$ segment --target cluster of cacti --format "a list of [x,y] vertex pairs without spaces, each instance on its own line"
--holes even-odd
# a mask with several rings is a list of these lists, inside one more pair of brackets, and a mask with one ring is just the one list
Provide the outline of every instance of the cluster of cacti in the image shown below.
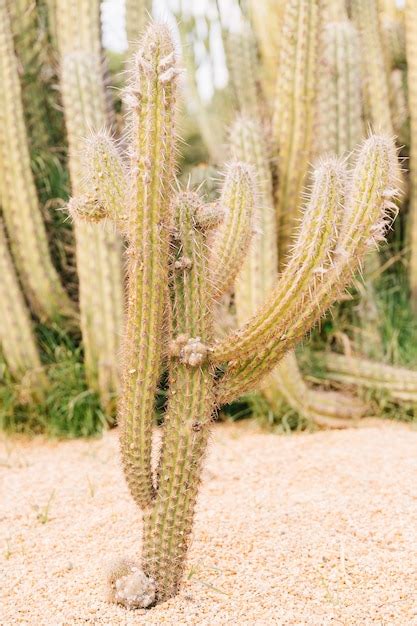
[[[111,600],[132,608],[163,601],[176,593],[181,583],[204,454],[212,421],[220,405],[256,387],[340,295],[365,253],[383,234],[394,189],[396,153],[391,139],[374,135],[362,147],[351,172],[339,159],[325,159],[314,172],[312,189],[289,261],[279,280],[264,277],[270,288],[245,314],[246,322],[227,337],[217,340],[213,335],[213,306],[237,278],[261,203],[256,172],[251,164],[233,160],[227,167],[219,201],[206,204],[196,192],[175,191],[176,126],[174,113],[179,70],[170,31],[158,23],[148,29],[131,66],[131,79],[125,96],[130,118],[121,156],[110,138],[101,134],[89,143],[87,154],[90,183],[86,196],[71,200],[71,211],[81,221],[113,220],[127,240],[126,256],[128,279],[127,317],[122,352],[123,371],[119,410],[123,467],[132,496],[144,512],[144,536],[141,566],[126,560],[116,566],[109,578]],[[154,466],[153,423],[158,382],[164,369],[168,368],[168,403],[165,411],[160,454]],[[276,219],[272,208],[263,218]]]

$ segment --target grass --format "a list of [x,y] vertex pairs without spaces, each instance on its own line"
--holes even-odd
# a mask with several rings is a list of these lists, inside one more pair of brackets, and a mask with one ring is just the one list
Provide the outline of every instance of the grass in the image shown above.
[[51,328],[39,325],[37,329],[38,341],[41,351],[44,368],[50,384],[48,391],[43,400],[37,403],[32,403],[23,397],[21,386],[13,382],[4,367],[3,377],[0,381],[0,429],[5,431],[29,434],[44,434],[50,437],[86,437],[96,435],[102,432],[108,424],[108,419],[101,409],[98,395],[88,388],[85,378],[82,349],[77,340],[64,332],[56,325]]

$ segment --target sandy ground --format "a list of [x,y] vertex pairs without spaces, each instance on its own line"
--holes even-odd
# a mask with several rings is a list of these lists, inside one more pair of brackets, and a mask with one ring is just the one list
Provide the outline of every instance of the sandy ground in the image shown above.
[[3,478],[0,511],[1,625],[59,626],[81,624],[128,625],[132,624],[259,625],[417,625],[417,431],[383,424],[380,428],[297,435],[286,437],[262,433],[249,426],[218,426],[213,437],[206,468],[184,589],[178,597],[145,613],[130,612],[105,602],[102,582],[108,561],[119,555],[135,556],[140,550],[140,515],[129,498],[118,462],[117,433],[109,433],[102,440],[53,443],[3,440],[0,450],[0,470]]

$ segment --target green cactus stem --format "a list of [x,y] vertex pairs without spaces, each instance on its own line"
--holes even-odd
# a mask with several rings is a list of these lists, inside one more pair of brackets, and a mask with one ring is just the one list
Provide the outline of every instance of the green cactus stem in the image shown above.
[[[245,251],[233,239],[230,225],[257,208],[257,182],[250,165],[237,162],[228,166],[219,205],[227,210],[219,225],[219,214],[193,192],[180,192],[174,196],[174,104],[178,71],[172,38],[166,26],[153,24],[146,32],[131,67],[132,77],[127,95],[132,121],[125,142],[130,160],[126,172],[129,182],[121,214],[127,218],[115,222],[123,225],[128,240],[127,257],[129,288],[123,354],[123,385],[119,408],[122,460],[128,485],[145,518],[142,563],[133,565],[130,559],[120,562],[109,575],[110,599],[132,609],[168,599],[179,590],[183,573],[210,424],[223,397],[240,396],[239,375],[245,389],[259,382],[338,297],[371,244],[380,239],[388,218],[386,211],[394,192],[391,174],[396,156],[391,140],[375,136],[364,145],[350,181],[346,188],[344,166],[332,158],[323,164],[315,174],[315,184],[293,256],[266,304],[240,329],[218,344],[213,337],[213,312],[215,287],[229,281],[217,279],[219,268],[213,261],[213,250],[218,246],[222,253],[214,258],[227,260],[238,248],[243,265]],[[157,385],[161,370],[167,362],[169,373],[168,403],[164,416],[161,454],[153,450],[152,433]],[[108,184],[107,167],[86,192],[95,221],[114,201],[100,203],[98,199]],[[101,141],[89,143],[90,172],[95,172],[95,152],[92,145],[103,155]]]
[[237,168],[233,165],[230,174],[225,176],[225,182],[219,202],[220,207],[224,213],[224,217],[216,233],[212,246],[210,262],[211,268],[211,277],[214,293],[217,299],[231,288],[238,273],[241,268],[242,258],[249,244],[253,229],[253,221],[254,205],[247,202],[250,183],[252,185],[252,177],[246,168]]
[[393,136],[394,132],[390,108],[390,99],[388,69],[388,60],[383,45],[380,21],[377,4],[377,0],[351,0],[351,7],[353,20],[359,31],[361,43],[361,56],[363,67],[364,90],[366,110],[370,123],[376,132],[383,132]]
[[298,222],[301,196],[305,183],[311,155],[317,94],[317,75],[319,20],[319,8],[317,0],[289,0],[285,5],[282,33],[282,40],[280,44],[280,57],[272,125],[272,134],[274,151],[277,155],[277,172],[279,184],[276,194],[276,206],[279,228],[278,232],[279,242],[280,264],[282,265],[288,253],[294,229]]
[[[383,136],[372,136],[364,143],[351,174],[343,220],[332,263],[325,272],[312,251],[319,250],[327,260],[325,244],[329,245],[336,233],[332,230],[335,226],[334,215],[331,221],[332,229],[316,230],[306,250],[304,240],[307,224],[319,223],[312,218],[322,202],[329,203],[329,196],[323,197],[323,187],[319,184],[313,192],[309,210],[305,212],[293,255],[271,295],[261,309],[238,331],[214,346],[211,359],[216,363],[232,360],[233,364],[225,374],[220,391],[220,401],[225,402],[247,390],[253,389],[304,333],[306,325],[310,327],[340,294],[342,289],[349,283],[360,259],[380,239],[381,231],[387,219],[387,212],[395,207],[397,159],[393,141]],[[315,269],[321,269],[317,274],[316,287],[312,289],[308,278]],[[341,176],[339,163],[336,176],[339,180]],[[326,163],[327,176],[333,170]],[[291,265],[298,258],[296,269]]]
[[401,402],[417,403],[417,372],[409,369],[385,364],[350,355],[343,355],[331,352],[318,355],[320,362],[326,369],[326,377],[333,381],[365,388],[378,389],[387,392],[392,399]]
[[46,151],[49,141],[49,134],[47,124],[47,86],[44,81],[45,75],[41,72],[46,63],[47,33],[46,29],[40,22],[40,16],[38,8],[33,0],[7,0],[7,6],[10,15],[15,49],[18,60],[21,77],[22,97],[28,135],[32,150],[37,153]]
[[40,393],[47,387],[47,381],[42,369],[30,318],[20,287],[10,254],[2,221],[0,219],[0,314],[1,318],[0,331],[0,347],[10,372],[17,381],[26,380],[27,385],[32,392]]
[[263,88],[265,94],[268,102],[272,102],[275,94],[277,71],[279,63],[279,49],[283,24],[283,16],[286,3],[282,0],[250,0],[248,3],[248,13],[258,42],[261,60],[261,65],[260,69]]
[[173,207],[174,219],[171,259],[171,301],[172,339],[169,349],[170,361],[169,371],[170,391],[165,421],[162,450],[157,472],[159,484],[156,498],[151,509],[145,515],[143,565],[145,573],[156,581],[159,601],[165,600],[177,593],[182,577],[192,524],[194,507],[199,486],[202,460],[206,449],[215,403],[213,370],[207,359],[207,347],[212,340],[212,323],[208,258],[205,229],[198,223],[201,201],[195,194],[185,193],[178,196]]
[[125,0],[125,19],[129,56],[136,49],[137,43],[146,26],[146,23],[152,12],[152,0]]
[[317,109],[317,118],[316,151],[317,155],[332,154],[339,156],[345,156],[353,151],[364,136],[364,127],[362,117],[361,79],[359,39],[358,31],[349,20],[331,22],[324,25],[321,38],[322,42],[321,60],[319,75],[319,91]]
[[[117,358],[123,323],[123,279],[120,239],[111,223],[107,223],[95,229],[81,220],[76,220],[75,227],[77,270],[79,278],[81,325],[84,346],[87,378],[90,386],[99,392],[103,406],[110,411],[114,403],[114,396],[119,386],[119,377]],[[69,147],[69,168],[73,194],[80,195],[86,193],[85,182],[86,175],[84,163],[81,157],[84,146],[84,138],[95,129],[99,130],[108,124],[108,105],[105,93],[101,60],[99,2],[86,2],[58,0],[57,8],[60,59],[61,87]]]
[[22,103],[22,93],[19,77],[17,59],[14,52],[10,21],[5,0],[0,0],[0,79],[2,86],[0,113],[0,161],[2,165],[2,174],[0,184],[0,198],[6,228],[10,242],[12,254],[19,276],[32,309],[42,320],[53,319],[60,315],[74,317],[74,308],[63,288],[52,262],[48,247],[46,233],[42,218],[30,162],[29,148]]
[[408,0],[406,7],[406,37],[408,68],[408,99],[410,115],[410,195],[409,218],[409,242],[410,246],[409,269],[409,278],[411,294],[411,302],[414,312],[417,313],[417,0]]
[[[256,232],[235,286],[235,302],[238,325],[242,326],[264,302],[276,282],[278,273],[276,216],[273,207],[272,177],[269,165],[267,143],[261,124],[245,116],[239,116],[231,130],[231,146],[233,157],[249,163],[254,166],[259,182],[259,209],[255,218]],[[348,419],[361,417],[367,408],[359,401],[355,401],[350,395],[334,394],[310,388],[306,385],[299,371],[295,354],[291,351],[263,383],[261,389],[275,413],[280,411],[283,397],[288,404],[306,418],[319,425],[329,426],[333,418],[335,427],[347,426]]]

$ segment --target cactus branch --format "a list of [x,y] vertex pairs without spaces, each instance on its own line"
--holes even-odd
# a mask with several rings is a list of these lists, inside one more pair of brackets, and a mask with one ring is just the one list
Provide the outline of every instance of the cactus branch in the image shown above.
[[[393,141],[383,136],[371,136],[364,144],[358,155],[351,177],[342,226],[331,264],[327,272],[318,279],[315,289],[300,290],[278,319],[274,316],[282,304],[278,288],[263,308],[241,329],[213,348],[212,358],[215,363],[234,359],[224,377],[219,393],[220,399],[224,402],[244,391],[254,388],[289,349],[293,347],[340,295],[342,291],[349,283],[362,258],[380,239],[388,221],[389,212],[394,210],[393,199],[397,195],[396,187],[397,157]],[[268,326],[270,321],[274,323],[273,327]]]

